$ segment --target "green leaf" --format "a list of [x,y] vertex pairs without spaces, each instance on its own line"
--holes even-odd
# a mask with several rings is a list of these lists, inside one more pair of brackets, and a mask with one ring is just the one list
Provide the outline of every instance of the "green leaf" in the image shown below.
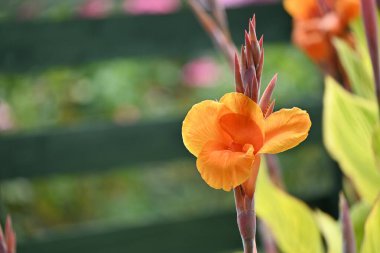
[[371,204],[375,199],[380,190],[380,171],[376,167],[374,153],[372,150],[372,138],[375,127],[378,122],[378,111],[376,102],[367,100],[349,93],[345,90],[333,79],[329,77],[326,80],[326,87],[324,97],[323,128],[324,136],[323,136],[325,145],[330,154],[339,164],[344,173],[353,183],[359,194],[367,203]]
[[380,198],[378,198],[374,205],[374,206],[369,215],[365,225],[365,232],[361,253],[376,253],[380,252]]
[[314,253],[319,253],[323,252],[322,242],[321,239],[317,224],[312,212],[306,204],[277,188],[270,180],[266,166],[264,162],[262,162],[257,182],[257,187],[255,195],[256,210],[257,214],[267,225],[271,230],[280,249],[285,253],[303,252]]
[[374,85],[372,74],[372,70],[370,65],[368,69],[367,65],[363,64],[363,60],[356,51],[349,46],[346,42],[340,39],[335,39],[334,42],[335,47],[337,50],[340,61],[349,78],[350,84],[352,88],[354,93],[362,97],[375,100]]
[[378,126],[377,126],[374,132],[372,142],[372,146],[374,153],[376,164],[377,167],[380,171],[380,127]]
[[350,214],[352,222],[355,235],[357,250],[358,253],[360,248],[362,244],[364,233],[364,225],[371,208],[367,203],[363,202],[359,202],[352,206],[350,210]]
[[[331,253],[342,252],[342,234],[341,227],[340,223],[327,214],[319,210],[315,211],[315,216],[320,230],[326,242],[328,251],[326,253]],[[370,205],[364,202],[359,202],[352,206],[350,210],[350,214],[352,222],[356,240],[357,252],[360,252],[360,247],[362,244],[364,232],[364,225],[370,211]]]
[[367,40],[364,28],[363,19],[359,18],[353,22],[350,23],[350,28],[353,33],[355,41],[355,51],[357,51],[360,56],[363,67],[369,71],[371,79],[373,80],[372,64],[368,49],[367,42]]
[[320,230],[326,241],[328,250],[327,253],[333,253],[342,252],[342,234],[339,222],[335,221],[332,217],[325,213],[319,210],[317,210],[315,214],[316,219]]

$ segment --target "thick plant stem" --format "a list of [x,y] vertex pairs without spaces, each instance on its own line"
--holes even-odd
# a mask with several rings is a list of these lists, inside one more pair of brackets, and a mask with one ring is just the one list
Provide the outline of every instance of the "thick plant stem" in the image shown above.
[[244,253],[257,253],[256,245],[255,240],[251,240],[247,241],[243,241]]
[[254,206],[254,196],[250,197],[246,194],[244,192],[243,188],[240,186],[234,189],[235,196],[235,200],[237,215],[237,221],[244,248],[244,253],[257,253],[255,238],[256,230],[256,216]]
[[244,211],[239,214],[237,214],[237,220],[239,228],[239,229],[242,239],[244,249],[244,253],[251,253],[255,252],[255,239],[256,218],[254,210],[250,211],[246,210],[248,211]]
[[378,34],[377,13],[376,4],[376,0],[361,0],[362,13],[367,42],[368,47],[371,59],[375,84],[375,89],[379,107],[380,107],[380,64],[379,55]]
[[344,253],[356,253],[356,245],[355,236],[352,223],[349,212],[349,207],[346,199],[342,192],[340,195],[340,218],[342,230],[343,252]]

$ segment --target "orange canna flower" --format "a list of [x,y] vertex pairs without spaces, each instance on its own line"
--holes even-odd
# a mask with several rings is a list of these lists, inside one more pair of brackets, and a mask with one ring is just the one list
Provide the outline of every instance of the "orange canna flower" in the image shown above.
[[[235,57],[231,59],[231,48],[229,44],[218,43],[222,49],[228,49],[226,54],[229,60],[234,63],[235,92],[226,94],[218,101],[207,100],[194,105],[188,113],[183,122],[182,135],[185,146],[197,159],[196,165],[202,177],[210,187],[227,191],[234,189],[234,193],[238,227],[243,242],[244,252],[249,253],[257,252],[255,236],[256,232],[256,222],[254,196],[255,186],[262,154],[273,154],[281,152],[296,146],[307,137],[311,124],[308,113],[298,108],[283,109],[273,113],[275,102],[272,96],[277,80],[277,74],[275,74],[262,93],[260,92],[264,61],[263,35],[258,40],[256,32],[256,20],[254,15],[249,22],[249,29],[245,33],[245,45],[242,45],[240,58],[236,52]],[[191,1],[192,6],[199,15],[201,20],[208,29],[213,21],[201,8],[195,1]],[[213,30],[218,30],[216,22]]]
[[249,195],[253,195],[254,188],[260,162],[260,155],[265,153],[272,154],[279,153],[294,147],[306,139],[312,123],[307,112],[298,108],[282,109],[269,115],[266,119],[259,105],[242,93],[233,92],[224,95],[219,101],[206,100],[193,106],[188,113],[183,122],[182,135],[185,146],[197,159],[197,168],[205,182],[213,188],[228,191],[244,183],[249,184]]
[[286,10],[293,18],[294,24],[292,36],[293,42],[300,48],[314,61],[319,64],[330,74],[336,77],[337,65],[337,60],[334,48],[332,42],[332,37],[338,37],[344,39],[352,44],[352,40],[348,28],[348,23],[360,15],[360,5],[359,0],[284,0],[284,6]]

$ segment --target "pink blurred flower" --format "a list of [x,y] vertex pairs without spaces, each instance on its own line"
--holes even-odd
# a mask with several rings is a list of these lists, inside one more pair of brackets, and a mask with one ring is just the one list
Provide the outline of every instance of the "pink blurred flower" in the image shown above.
[[0,132],[6,130],[12,129],[14,125],[11,113],[11,110],[8,104],[0,101]]
[[90,18],[103,18],[107,16],[111,10],[112,6],[112,1],[110,0],[86,0],[84,4],[80,7],[78,12],[81,17]]
[[135,15],[148,14],[165,14],[172,13],[178,10],[180,6],[180,1],[178,0],[124,0],[123,5],[124,12]]
[[219,69],[217,65],[214,60],[208,57],[204,57],[193,60],[185,65],[182,71],[182,78],[185,84],[192,86],[201,87],[210,86],[214,84],[217,79],[219,73]]
[[253,4],[270,3],[279,2],[279,0],[220,0],[223,5],[227,8],[239,7],[248,5]]

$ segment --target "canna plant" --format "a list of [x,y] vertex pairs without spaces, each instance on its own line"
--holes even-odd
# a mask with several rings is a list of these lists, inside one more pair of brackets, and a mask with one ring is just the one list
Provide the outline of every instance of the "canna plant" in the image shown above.
[[[363,0],[360,8],[360,0],[310,0],[306,1],[292,0],[284,0],[285,9],[294,17],[293,42],[302,48],[296,40],[299,23],[308,22],[318,19],[313,28],[322,36],[321,25],[328,16],[333,15],[339,18],[341,26],[346,27],[339,33],[329,33],[324,35],[325,39],[319,42],[326,44],[337,57],[336,59],[324,53],[319,46],[315,46],[315,53],[321,57],[317,59],[309,55],[317,63],[325,62],[329,65],[335,64],[338,58],[340,67],[336,69],[336,73],[346,79],[332,78],[333,74],[326,70],[326,86],[324,100],[324,142],[329,152],[339,163],[343,171],[355,187],[359,197],[369,204],[373,202],[380,190],[380,176],[378,167],[376,129],[379,122],[378,115],[378,104],[380,92],[380,73],[379,68],[377,32],[376,4],[374,0]],[[357,16],[360,9],[363,13],[364,25],[359,21],[348,23]],[[304,45],[316,44],[314,37],[304,37]],[[365,38],[369,38],[367,47]],[[341,85],[347,88],[342,90]],[[346,36],[342,36],[344,30]],[[355,146],[354,143],[361,143]]]
[[[265,252],[270,253],[282,252],[289,253],[297,252],[304,253],[322,252],[335,253],[339,252],[348,253],[380,253],[380,139],[378,99],[380,74],[379,67],[377,33],[374,1],[363,0],[361,8],[357,0],[309,0],[305,1],[285,0],[285,4],[294,3],[286,9],[292,8],[296,11],[305,11],[305,6],[313,5],[323,9],[313,9],[318,12],[307,12],[300,23],[308,22],[306,27],[313,32],[304,37],[305,46],[312,46],[303,49],[310,57],[321,48],[328,48],[329,53],[313,59],[323,70],[325,74],[332,76],[326,78],[326,87],[324,97],[324,142],[329,152],[337,161],[346,177],[345,181],[354,186],[354,193],[345,187],[345,194],[340,195],[340,217],[338,221],[320,210],[311,210],[305,203],[290,195],[283,189],[280,177],[274,175],[270,159],[262,160],[256,180],[257,184],[254,190],[254,201],[257,206],[247,205],[251,209],[255,208],[258,216],[264,223],[264,229],[261,229]],[[239,77],[245,65],[236,68],[237,64],[241,64],[232,53],[235,49],[231,41],[224,17],[223,9],[216,4],[218,0],[210,0],[213,19],[195,1],[189,1],[201,23],[230,62],[235,64],[237,91],[246,92],[239,85]],[[238,214],[239,216],[239,190],[245,190],[243,186],[234,189]],[[359,14],[360,8],[364,14],[364,29],[360,22],[352,22]],[[321,28],[329,28],[338,22],[340,30],[329,31]],[[369,38],[367,47],[365,39],[364,30]],[[319,36],[321,44],[313,44]],[[243,80],[243,88],[247,87]],[[348,202],[344,196],[348,196]]]
[[[346,177],[346,181],[353,185],[357,198],[351,197],[351,213],[356,239],[356,252],[380,252],[380,243],[378,239],[380,234],[380,153],[380,131],[379,104],[380,76],[379,62],[378,23],[375,0],[362,0],[361,5],[363,20],[359,20],[351,24],[357,46],[355,50],[349,47],[346,42],[336,39],[334,42],[343,66],[353,87],[352,92],[344,91],[337,82],[328,77],[326,79],[326,88],[324,98],[325,105],[330,110],[324,109],[324,142],[331,155],[339,164]],[[353,145],[356,141],[360,145]]]
[[[379,70],[376,8],[375,1],[362,0],[362,8],[364,26],[360,20],[351,23],[352,39],[348,41],[345,37],[333,36],[326,38],[325,43],[331,43],[340,61],[341,66],[339,76],[346,76],[346,80],[350,85],[350,89],[344,89],[338,79],[327,75],[324,98],[323,129],[325,146],[331,155],[339,164],[345,176],[346,185],[353,185],[354,194],[346,187],[346,194],[349,198],[349,204],[345,199],[341,194],[340,213],[340,219],[336,221],[328,215],[318,210],[314,212],[306,207],[302,208],[302,203],[278,189],[271,189],[275,186],[268,180],[259,180],[257,192],[258,201],[263,202],[270,197],[269,191],[277,192],[281,204],[260,209],[264,205],[258,205],[257,214],[266,221],[276,240],[278,247],[284,252],[316,252],[373,253],[380,252],[380,153],[379,91]],[[307,229],[298,223],[292,215],[296,215],[295,205],[299,206],[298,219],[304,223],[308,219]],[[322,243],[319,237],[314,235],[318,229],[326,242],[326,248],[319,247]],[[292,233],[286,233],[287,227],[291,227]],[[319,4],[327,1],[313,1]],[[283,215],[293,213],[288,217]],[[341,0],[335,0],[336,4]],[[281,208],[282,212],[276,210]]]
[[183,121],[182,134],[184,144],[189,151],[197,158],[196,165],[201,176],[206,183],[213,188],[228,191],[234,190],[238,225],[242,240],[245,253],[257,252],[255,238],[256,225],[255,208],[255,188],[262,154],[274,154],[293,148],[306,139],[312,123],[307,112],[298,108],[284,109],[273,112],[275,102],[271,98],[277,79],[277,75],[274,76],[260,98],[261,77],[264,59],[263,38],[257,39],[255,28],[255,16],[249,23],[249,32],[245,32],[245,46],[242,46],[240,60],[236,53],[234,63],[236,92],[227,93],[218,101],[208,100],[200,102],[192,107]]

